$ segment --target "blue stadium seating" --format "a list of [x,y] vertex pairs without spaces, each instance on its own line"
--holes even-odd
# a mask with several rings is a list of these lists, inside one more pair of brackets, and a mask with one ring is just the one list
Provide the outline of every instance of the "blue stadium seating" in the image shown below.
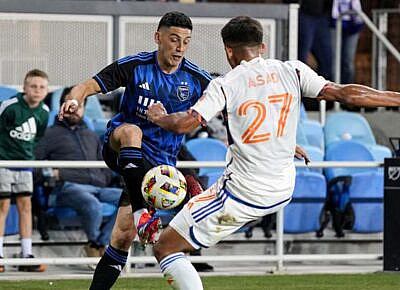
[[[352,180],[349,189],[349,195],[355,216],[355,222],[352,230],[355,232],[381,232],[383,229],[383,171],[377,168],[330,168],[325,171],[328,180],[340,176],[351,176]],[[374,161],[374,157],[366,145],[352,141],[339,141],[328,146],[326,151],[325,160],[332,161]]]
[[[360,143],[352,141],[339,141],[329,145],[326,149],[325,156],[325,161],[374,161],[374,157],[366,146]],[[351,174],[368,172],[372,172],[376,170],[375,168],[328,168],[324,170],[328,181],[338,176],[345,176]]]
[[361,143],[367,146],[373,157],[373,160],[382,162],[386,158],[392,156],[391,150],[387,147],[376,144],[375,138],[367,120],[360,114],[348,112],[337,112],[329,115],[324,129],[325,133],[325,142],[326,146],[341,140],[349,140]]
[[309,144],[318,148],[323,149],[324,147],[324,133],[323,128],[319,122],[314,120],[304,120],[299,122],[299,126],[303,126],[305,134]]
[[284,208],[284,231],[287,233],[297,233],[316,232],[320,226],[319,219],[326,197],[326,184],[325,177],[320,173],[316,172],[298,171],[296,175],[296,182],[292,201]]
[[[324,148],[324,134],[322,125],[317,121],[309,119],[306,112],[303,104],[301,104],[300,111],[300,117],[298,125],[298,130],[302,131],[301,135],[296,136],[303,142],[296,141],[298,144],[309,145],[317,147],[323,150]],[[303,133],[308,142],[305,143],[301,143],[304,142],[303,137],[302,138]]]
[[[198,138],[189,140],[186,144],[187,148],[196,160],[201,161],[225,161],[227,146],[221,141],[216,139],[210,138]],[[224,168],[200,168],[199,172],[199,176],[203,176],[205,175],[209,177],[208,186],[209,186],[219,178],[223,174]]]
[[350,201],[355,213],[355,222],[352,230],[355,232],[365,233],[382,232],[383,230],[383,184],[384,180],[382,171],[376,171],[368,173],[364,173],[352,174],[352,183],[349,189],[350,195]]
[[2,101],[8,99],[13,96],[14,96],[19,92],[15,89],[7,86],[0,85],[0,101]]
[[337,112],[329,115],[326,121],[324,129],[325,133],[325,145],[326,147],[335,142],[343,140],[350,140],[359,142],[365,144],[372,145],[376,144],[375,138],[371,129],[366,119],[361,115],[356,113],[348,112]]
[[19,216],[18,212],[17,207],[15,204],[11,204],[10,207],[8,215],[6,219],[5,230],[5,235],[11,235],[18,234],[19,232]]
[[296,138],[296,142],[297,144],[302,146],[306,146],[310,145],[307,138],[304,126],[303,127],[302,122],[299,122],[297,127]]

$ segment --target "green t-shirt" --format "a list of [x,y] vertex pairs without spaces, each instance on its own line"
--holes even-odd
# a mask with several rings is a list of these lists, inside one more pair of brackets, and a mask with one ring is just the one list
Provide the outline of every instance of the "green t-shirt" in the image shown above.
[[30,108],[24,99],[23,94],[19,94],[14,97],[3,101],[0,104],[0,159],[5,160],[30,160],[34,159],[34,147],[40,138],[44,135],[47,125],[49,113],[49,107],[42,102],[36,108]]

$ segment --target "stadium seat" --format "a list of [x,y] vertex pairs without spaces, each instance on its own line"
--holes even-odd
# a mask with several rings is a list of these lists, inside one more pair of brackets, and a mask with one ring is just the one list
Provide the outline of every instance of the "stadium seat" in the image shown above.
[[[374,161],[374,158],[367,146],[357,142],[351,141],[339,141],[329,145],[326,149],[325,158],[326,161]],[[346,176],[346,175],[364,172],[372,172],[378,169],[375,168],[328,168],[324,170],[328,181],[338,176]]]
[[10,207],[7,218],[6,217],[5,232],[5,236],[10,235],[18,234],[19,232],[19,216],[18,212],[17,207],[15,204],[11,204]]
[[338,113],[333,113],[328,116],[324,129],[325,135],[325,145],[326,147],[333,143],[343,140],[350,140],[359,142],[364,144],[371,145],[375,145],[376,143],[372,130],[369,125],[366,119],[361,115],[356,113],[348,112],[336,112]]
[[[225,161],[225,158],[227,150],[227,146],[221,141],[216,139],[210,138],[198,138],[189,140],[186,144],[187,148],[189,151],[197,161]],[[223,174],[224,168],[200,168],[199,172],[199,176],[206,176],[209,178],[208,185],[209,186],[219,178]]]
[[[302,102],[300,109],[300,116],[298,126],[298,130],[302,131],[304,135],[307,140],[307,143],[302,143],[298,141],[296,143],[306,145],[311,145],[319,148],[323,150],[324,148],[324,134],[322,125],[317,121],[309,119],[303,103]],[[301,135],[297,138],[304,142]]]
[[323,128],[319,122],[314,120],[304,120],[300,121],[299,126],[301,125],[304,129],[303,129],[305,133],[307,140],[310,146],[311,145],[317,147],[323,150],[324,148],[324,133]]
[[16,89],[6,86],[0,85],[0,101],[2,101],[10,98],[11,97],[15,96],[18,92]]
[[366,233],[383,232],[383,184],[384,180],[383,176],[383,172],[375,170],[377,171],[366,173],[352,174],[352,182],[349,189],[350,195],[350,199],[355,215],[355,219],[353,228],[353,232]]
[[373,160],[383,162],[384,158],[392,157],[392,151],[387,147],[381,145],[377,145],[372,130],[367,121],[362,115],[355,113],[345,112],[332,113],[328,118],[324,129],[325,133],[325,142],[326,146],[341,140],[349,140],[361,143],[367,146],[373,157]]
[[[361,232],[365,233],[372,232],[381,232],[383,229],[383,171],[377,168],[328,168],[326,172],[327,179],[330,180],[335,177],[342,176],[351,176],[352,180],[349,189],[349,196],[355,215],[355,222],[352,230],[355,232]],[[330,161],[374,161],[374,157],[367,146],[358,142],[348,141],[339,141],[328,146],[326,151],[325,160]]]
[[296,181],[292,201],[284,208],[284,231],[287,233],[298,233],[315,232],[319,229],[320,225],[319,221],[321,212],[326,198],[326,183],[325,178],[321,173],[315,172],[299,171],[296,175]]
[[310,145],[307,138],[304,126],[303,127],[301,120],[298,124],[297,128],[296,137],[296,143],[301,146],[306,146]]

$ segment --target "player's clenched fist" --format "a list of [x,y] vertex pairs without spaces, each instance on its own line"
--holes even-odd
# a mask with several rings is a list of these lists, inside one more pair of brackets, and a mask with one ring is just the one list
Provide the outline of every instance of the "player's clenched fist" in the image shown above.
[[167,114],[167,112],[165,108],[162,103],[155,103],[148,108],[147,113],[146,113],[148,118],[151,122],[155,122],[161,117]]
[[78,101],[75,99],[68,99],[61,105],[58,117],[60,121],[63,120],[64,115],[68,114],[73,113],[78,110],[79,105]]

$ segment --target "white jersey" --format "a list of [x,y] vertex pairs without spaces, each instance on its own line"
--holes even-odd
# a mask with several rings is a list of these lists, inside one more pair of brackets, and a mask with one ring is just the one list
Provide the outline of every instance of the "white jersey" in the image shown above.
[[212,80],[201,99],[191,108],[208,121],[220,111],[226,110],[228,123],[228,131],[230,142],[226,159],[227,165],[224,176],[226,189],[239,198],[251,204],[262,205],[266,197],[290,197],[293,191],[295,179],[295,172],[294,159],[296,140],[296,132],[300,109],[301,96],[315,98],[327,82],[323,77],[319,76],[305,64],[299,61],[289,61],[285,62],[258,57],[248,62],[244,61],[224,76]]

